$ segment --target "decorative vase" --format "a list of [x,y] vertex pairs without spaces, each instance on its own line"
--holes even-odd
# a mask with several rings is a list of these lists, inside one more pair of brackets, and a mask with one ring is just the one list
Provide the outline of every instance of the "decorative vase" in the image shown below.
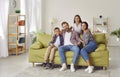
[[19,26],[24,26],[25,24],[25,20],[20,20],[18,23]]

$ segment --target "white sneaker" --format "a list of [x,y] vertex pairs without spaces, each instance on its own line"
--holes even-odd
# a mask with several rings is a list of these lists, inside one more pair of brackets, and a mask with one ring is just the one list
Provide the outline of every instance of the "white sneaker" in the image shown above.
[[59,71],[63,71],[67,69],[67,65],[64,63],[63,62],[62,66]]
[[88,73],[92,73],[94,69],[94,66],[88,66]]
[[75,69],[74,64],[71,64],[70,68],[71,72],[75,72]]
[[89,69],[89,67],[88,67],[85,69],[86,73]]

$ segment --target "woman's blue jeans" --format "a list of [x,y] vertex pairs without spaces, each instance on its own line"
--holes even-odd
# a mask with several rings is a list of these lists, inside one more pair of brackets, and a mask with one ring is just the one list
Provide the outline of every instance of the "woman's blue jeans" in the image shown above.
[[80,56],[82,56],[82,57],[85,61],[89,59],[88,53],[89,54],[91,52],[92,52],[97,48],[97,44],[92,40],[93,41],[89,41],[87,45],[84,46],[86,47],[83,47],[80,51]]

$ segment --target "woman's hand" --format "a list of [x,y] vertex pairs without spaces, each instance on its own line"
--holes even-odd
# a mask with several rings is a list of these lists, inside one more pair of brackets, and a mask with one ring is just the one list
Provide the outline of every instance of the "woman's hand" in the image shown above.
[[84,43],[84,42],[80,37],[80,42]]
[[81,40],[82,43],[85,43],[83,42],[85,41]]
[[81,42],[84,46],[85,44],[85,43],[82,39]]

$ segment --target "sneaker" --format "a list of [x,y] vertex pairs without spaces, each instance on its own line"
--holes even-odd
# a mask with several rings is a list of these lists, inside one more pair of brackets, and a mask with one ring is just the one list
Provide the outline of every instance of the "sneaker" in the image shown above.
[[47,63],[43,63],[42,66],[45,67],[46,67]]
[[88,66],[85,70],[87,72],[89,70]]
[[71,64],[70,68],[71,72],[75,72],[75,69],[74,64]]
[[51,68],[52,70],[53,66],[53,63],[49,63],[46,65],[46,69],[47,69]]
[[61,69],[58,71],[63,71],[67,69],[67,65],[64,63],[63,62]]
[[94,69],[94,66],[88,66],[88,73],[92,73]]

